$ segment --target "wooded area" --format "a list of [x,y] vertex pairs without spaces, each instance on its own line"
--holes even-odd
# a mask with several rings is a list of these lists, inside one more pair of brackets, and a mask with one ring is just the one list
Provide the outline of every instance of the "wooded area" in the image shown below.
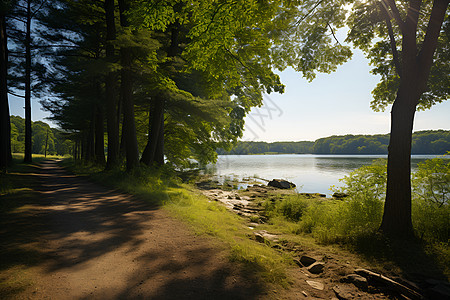
[[374,66],[373,73],[382,77],[374,92],[373,109],[383,109],[392,104],[385,217],[382,226],[384,232],[403,236],[412,235],[410,161],[413,122],[416,109],[426,108],[448,99],[450,26],[447,13],[448,0],[421,1],[413,0],[406,2],[389,0],[377,1],[236,1],[232,2],[187,0],[173,1],[107,0],[103,1],[71,0],[1,0],[1,28],[0,168],[5,171],[11,159],[11,130],[7,92],[24,98],[25,110],[24,160],[30,163],[32,150],[31,96],[38,97],[46,110],[52,113],[52,118],[70,137],[75,144],[75,157],[113,169],[125,161],[128,172],[142,164],[155,167],[165,164],[174,167],[187,166],[190,158],[202,163],[215,161],[217,148],[229,149],[242,135],[245,116],[253,106],[261,106],[263,93],[283,92],[284,87],[275,71],[291,67],[311,81],[317,72],[331,72],[352,56],[350,46],[340,43],[335,32],[346,25],[350,28],[346,41],[363,50]]
[[[235,155],[260,154],[388,154],[389,134],[384,135],[356,135],[334,136],[319,139],[315,141],[283,142],[261,142],[239,141],[229,152],[222,149],[217,150],[218,154]],[[413,133],[412,142],[412,154],[429,154],[444,155],[450,148],[450,131],[440,130],[434,131],[421,131]]]

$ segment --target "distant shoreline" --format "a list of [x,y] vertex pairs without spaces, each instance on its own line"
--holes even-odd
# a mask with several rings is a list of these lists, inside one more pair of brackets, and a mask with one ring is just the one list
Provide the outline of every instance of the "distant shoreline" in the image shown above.
[[[332,155],[333,156],[346,156],[350,155],[357,156],[386,156],[389,154],[383,154],[377,153],[373,154],[367,153],[368,154],[354,153],[327,153],[329,154],[321,153],[250,153],[242,154],[229,153],[225,154],[217,154],[219,155],[226,156],[224,155],[231,156],[243,156],[241,155],[250,156],[275,155],[309,155],[328,156]],[[450,156],[445,156],[445,154],[427,153],[413,153],[415,154],[411,154],[411,156],[431,156],[429,155],[438,156],[444,156],[444,158],[446,158],[450,159]]]
[[[225,154],[230,155],[260,155],[283,154],[301,154],[330,155],[388,155],[389,135],[385,134],[383,135],[354,135],[334,136],[318,139],[314,141],[282,142],[268,142],[240,141],[235,144],[231,150],[217,149],[217,153],[221,155]],[[450,130],[429,130],[415,132],[412,137],[412,147],[411,152],[415,155],[442,155],[450,151]]]

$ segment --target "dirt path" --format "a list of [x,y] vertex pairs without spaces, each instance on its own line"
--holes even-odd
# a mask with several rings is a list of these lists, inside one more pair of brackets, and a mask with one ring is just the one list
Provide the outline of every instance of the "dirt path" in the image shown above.
[[255,279],[248,276],[238,266],[228,261],[226,252],[217,245],[213,245],[210,239],[193,235],[182,223],[171,218],[162,210],[154,208],[131,196],[106,189],[69,174],[59,167],[55,161],[45,161],[39,174],[42,184],[42,196],[40,205],[31,209],[28,220],[36,220],[36,226],[33,230],[33,224],[28,224],[27,230],[35,231],[35,245],[40,251],[41,257],[28,272],[32,277],[33,285],[16,295],[17,298],[46,299],[241,299],[262,299],[261,290]]

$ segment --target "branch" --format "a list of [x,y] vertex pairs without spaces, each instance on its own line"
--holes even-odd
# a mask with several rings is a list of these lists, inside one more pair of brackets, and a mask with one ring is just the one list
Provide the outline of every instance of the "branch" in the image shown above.
[[396,44],[395,37],[393,31],[392,25],[390,20],[388,11],[386,9],[385,5],[380,5],[381,8],[384,13],[383,14],[385,18],[386,25],[388,29],[389,39],[390,37],[390,44],[393,57],[394,64],[398,75],[401,77],[402,75],[402,71],[400,62],[399,55]]
[[431,64],[433,57],[434,53],[438,43],[438,39],[449,1],[447,0],[434,0],[433,6],[427,29],[422,48],[419,53],[418,58],[419,63],[421,68],[431,69]]
[[409,5],[407,15],[405,22],[406,27],[412,26],[414,29],[414,31],[416,31],[419,17],[419,13],[422,2],[422,0],[411,0],[410,2],[409,0]]
[[36,14],[36,13],[40,11],[45,3],[46,3],[46,0],[43,0],[40,5],[38,9],[33,12],[32,11],[31,18],[33,18]]
[[341,43],[340,43],[335,35],[334,31],[330,24],[327,22],[327,26],[330,28],[332,35],[338,44],[341,45]]
[[16,97],[23,98],[25,98],[25,96],[19,95],[12,92],[8,91],[8,94],[12,95]]
[[305,15],[295,23],[293,27],[301,25],[299,24],[304,21],[308,16],[312,14],[317,7],[323,2],[323,0],[319,0],[314,6],[311,10],[310,9],[306,15]]
[[390,7],[391,14],[392,16],[396,21],[400,28],[402,32],[402,34],[405,30],[405,24],[401,17],[400,13],[395,3],[395,0],[382,0],[382,3],[384,6],[387,5]]

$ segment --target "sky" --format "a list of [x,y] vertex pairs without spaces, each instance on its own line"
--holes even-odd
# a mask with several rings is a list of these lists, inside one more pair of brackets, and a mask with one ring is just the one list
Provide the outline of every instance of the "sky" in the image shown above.
[[[319,138],[335,135],[356,134],[384,134],[389,133],[390,125],[390,106],[383,112],[375,112],[370,109],[371,92],[378,82],[378,77],[370,74],[370,67],[367,60],[359,50],[355,50],[352,60],[338,67],[337,71],[331,74],[320,74],[310,83],[299,74],[290,68],[280,73],[281,80],[285,85],[285,93],[265,95],[264,104],[261,108],[254,108],[246,118],[245,132],[242,141],[313,141]],[[432,107],[431,110],[417,112],[415,118],[414,131],[443,129],[450,130],[450,101],[446,101]],[[56,128],[56,124],[44,119],[50,114],[43,111],[37,99],[32,99],[32,121],[42,120]],[[10,114],[24,117],[24,104],[23,99],[9,96]]]
[[[259,108],[254,108],[246,118],[246,122],[243,141],[313,141],[319,138],[335,135],[356,134],[385,134],[390,132],[390,106],[383,112],[375,112],[371,110],[370,105],[372,98],[371,92],[379,81],[379,77],[370,74],[371,67],[361,51],[355,49],[353,58],[348,62],[338,67],[336,72],[329,74],[320,74],[310,83],[299,74],[290,68],[280,73],[281,80],[285,85],[285,93],[265,95],[263,107]],[[416,112],[414,127],[414,131],[425,130],[450,129],[450,100],[433,106],[430,110]]]

